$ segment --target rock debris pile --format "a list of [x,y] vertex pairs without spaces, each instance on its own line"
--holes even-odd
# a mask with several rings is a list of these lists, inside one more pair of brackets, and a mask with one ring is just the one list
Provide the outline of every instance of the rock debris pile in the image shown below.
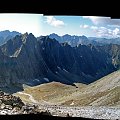
[[0,91],[0,115],[7,115],[22,114],[36,114],[47,115],[51,115],[50,112],[43,109],[38,109],[38,106],[36,105],[27,104],[23,103],[21,99],[18,97],[8,94],[4,93],[5,92]]

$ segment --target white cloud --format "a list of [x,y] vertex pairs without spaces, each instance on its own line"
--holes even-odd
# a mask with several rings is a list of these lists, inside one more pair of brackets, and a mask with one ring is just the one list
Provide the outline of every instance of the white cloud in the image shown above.
[[80,25],[80,28],[89,28],[89,25],[83,24],[85,25]]
[[110,29],[109,29],[105,27],[103,27],[91,26],[90,28],[93,30],[96,35],[96,36],[101,37],[107,37],[111,38],[120,37],[120,30],[118,28],[112,29],[114,30]]
[[53,16],[45,16],[46,18],[46,22],[50,25],[56,27],[60,27],[65,25],[63,21],[59,20],[58,20]]
[[83,16],[83,18],[87,18],[91,20],[95,25],[102,25],[115,26],[113,25],[117,26],[120,26],[120,19],[112,19],[109,17],[102,17],[98,16],[100,17],[96,16]]
[[117,28],[116,27],[113,31],[113,35],[116,35],[114,36],[119,35],[120,35],[120,30]]
[[91,26],[90,28],[94,30],[98,29],[98,27],[96,26]]
[[[93,30],[93,32],[97,35],[95,36],[102,37],[113,37],[111,38],[116,37],[120,37],[120,28],[119,30],[120,24],[120,19],[112,19],[109,17],[102,17],[98,16],[100,17],[96,16],[83,16],[83,18],[90,19],[95,26],[88,27],[92,30]],[[107,26],[105,27],[99,27],[101,26]],[[108,29],[110,28],[111,26],[111,29]],[[109,28],[107,28],[108,26]]]

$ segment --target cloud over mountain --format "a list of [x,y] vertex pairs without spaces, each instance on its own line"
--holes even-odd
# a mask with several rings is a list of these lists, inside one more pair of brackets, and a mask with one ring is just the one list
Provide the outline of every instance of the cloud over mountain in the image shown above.
[[90,28],[95,32],[98,37],[104,37],[111,38],[115,38],[120,37],[120,30],[118,28],[112,29],[111,29],[104,27],[91,26]]
[[109,17],[102,17],[98,16],[100,17],[96,16],[83,16],[83,18],[87,18],[91,20],[95,25],[107,25],[105,24],[110,25],[120,25],[120,20],[118,19],[112,19]]
[[55,18],[54,16],[46,16],[46,22],[50,25],[55,27],[59,27],[64,26],[64,22]]

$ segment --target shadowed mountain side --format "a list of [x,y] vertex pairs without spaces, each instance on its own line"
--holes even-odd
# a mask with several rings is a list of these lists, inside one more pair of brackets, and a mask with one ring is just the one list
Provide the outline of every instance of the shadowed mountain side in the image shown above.
[[66,43],[62,43],[60,44],[57,40],[53,39],[51,39],[47,36],[38,38],[37,40],[31,32],[30,34],[26,33],[24,34],[15,36],[14,38],[7,41],[4,45],[0,46],[0,85],[1,89],[4,89],[5,87],[9,87],[13,85],[18,85],[20,89],[23,89],[23,84],[30,85],[28,86],[33,86],[54,81],[59,82],[66,84],[75,86],[74,82],[75,83],[79,83],[88,84],[120,68],[120,45],[110,45],[102,46],[84,45],[80,45],[76,47],[72,47]]

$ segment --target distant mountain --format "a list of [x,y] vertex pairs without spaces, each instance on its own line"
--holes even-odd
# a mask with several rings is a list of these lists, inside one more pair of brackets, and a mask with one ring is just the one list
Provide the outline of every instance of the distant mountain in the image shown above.
[[59,43],[57,40],[49,38],[49,36],[42,36],[38,38],[36,38],[31,32],[30,34],[26,33],[24,34],[15,36],[15,37],[9,40],[4,44],[0,47],[0,87],[4,88],[9,86],[10,85],[17,85],[22,87],[22,84],[35,85],[54,81],[63,83],[73,85],[78,82],[81,83],[88,84],[120,68],[120,45],[113,45],[113,44],[101,46],[94,46],[90,44],[88,45],[79,45],[75,47],[71,47],[68,43]]
[[74,35],[72,36],[68,34],[61,36],[58,35],[54,33],[52,34],[51,34],[48,36],[52,39],[55,39],[61,43],[65,42],[69,42],[67,43],[73,47],[80,45],[78,44],[86,45],[90,44],[94,45],[98,45],[98,43],[97,42],[93,40],[89,40],[86,36],[82,35],[84,36],[78,36]]
[[81,36],[77,36],[73,35],[73,36],[67,34],[62,36],[56,35],[58,34],[52,33],[54,34],[50,34],[49,37],[53,39],[55,39],[61,43],[65,42],[69,42],[67,43],[73,47],[80,45],[78,44],[86,45],[93,44],[91,45],[98,46],[99,45],[100,46],[108,44],[116,44],[120,45],[120,38],[110,38],[112,39],[102,38],[91,37]]
[[120,38],[119,37],[117,38],[108,38],[110,39],[104,38],[100,38],[90,37],[87,39],[94,41],[95,41],[100,45],[112,44],[116,44],[120,45]]
[[17,35],[20,35],[21,33],[14,31],[10,32],[9,30],[4,30],[6,31],[0,31],[0,45],[4,44],[4,43],[10,39],[11,39]]
[[50,34],[49,36],[51,39],[55,39],[54,38],[60,42],[60,43],[67,42],[68,42],[68,44],[72,46],[73,47],[74,47],[80,44],[87,45],[91,43],[91,41],[89,41],[89,39],[85,36],[78,36],[74,35],[72,36],[67,34],[62,36],[58,36],[57,34],[53,33],[54,34]]

